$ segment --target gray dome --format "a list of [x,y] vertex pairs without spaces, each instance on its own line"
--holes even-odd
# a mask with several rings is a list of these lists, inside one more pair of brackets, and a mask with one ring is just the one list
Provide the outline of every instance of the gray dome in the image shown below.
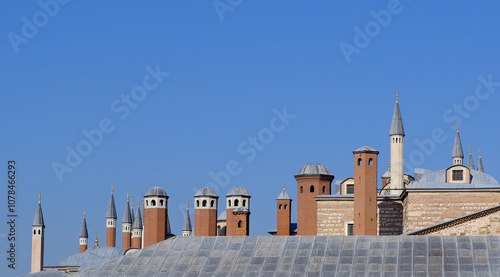
[[299,175],[331,175],[331,174],[327,167],[321,164],[309,163],[311,164],[306,164],[306,165],[302,167],[298,174]]
[[199,189],[195,195],[194,196],[194,197],[201,196],[207,196],[218,197],[214,190],[212,188],[208,187],[204,187],[204,188]]
[[154,187],[150,189],[149,189],[145,196],[145,197],[152,196],[163,196],[167,197],[167,195],[165,191],[160,187]]
[[57,266],[80,266],[80,271],[85,269],[111,260],[124,255],[124,251],[122,249],[115,247],[104,247],[94,246],[85,251],[85,252],[72,255],[65,258],[58,263]]
[[230,190],[226,196],[246,196],[250,197],[249,193],[248,192],[245,188],[238,186],[230,189]]
[[227,219],[227,212],[226,210],[221,213],[219,215],[217,219],[217,221],[226,221]]

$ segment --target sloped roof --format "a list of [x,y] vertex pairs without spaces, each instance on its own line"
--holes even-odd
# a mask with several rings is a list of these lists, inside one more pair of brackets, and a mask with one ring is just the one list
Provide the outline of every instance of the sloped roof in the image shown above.
[[124,212],[122,220],[122,223],[128,223],[132,224],[133,222],[131,212],[130,204],[128,199],[126,205]]
[[443,169],[435,171],[431,171],[423,169],[417,168],[415,171],[416,177],[416,181],[411,182],[406,189],[448,189],[446,188],[455,189],[492,188],[500,188],[500,183],[491,176],[485,173],[475,170],[470,169],[470,173],[472,176],[470,184],[464,183],[449,183],[445,182],[446,178],[446,170],[448,169]]
[[[189,209],[187,209],[186,212],[183,226],[182,231],[192,231],[192,227],[189,213]],[[169,230],[168,232],[170,232]]]
[[124,255],[124,251],[122,249],[115,247],[105,247],[93,246],[85,251],[85,252],[72,255],[65,258],[58,263],[57,266],[80,266],[79,270],[81,271],[93,266],[104,263],[113,259]]
[[31,274],[24,275],[24,277],[57,277],[68,276],[68,274],[55,269],[49,269],[51,270],[42,271],[34,273],[29,273]]
[[298,236],[288,237],[267,236],[263,237],[175,237],[161,242],[129,255],[123,256],[75,274],[75,276],[373,276],[442,276],[446,275],[461,276],[493,276],[500,272],[499,253],[500,237],[438,236]]
[[461,141],[458,129],[457,131],[452,155],[452,158],[458,157],[460,158],[464,158],[463,150]]
[[81,238],[88,238],[88,231],[86,222],[86,218],[84,217],[83,219],[81,228],[79,236]]
[[281,193],[278,195],[277,200],[291,200],[291,198],[288,193],[287,193],[285,189],[283,189]]
[[111,197],[108,206],[107,212],[106,214],[106,218],[118,219],[117,218],[117,214],[114,200],[114,196],[112,192]]
[[379,151],[376,150],[371,147],[367,146],[363,146],[353,151],[353,153],[377,153],[378,155]]
[[142,221],[140,205],[138,205],[136,214],[135,215],[135,216],[132,227],[133,231],[135,229],[141,229],[142,231],[142,225],[143,225]]
[[38,204],[34,219],[33,226],[44,226],[44,221],[43,216],[42,209],[40,201],[39,200]]
[[226,221],[227,219],[227,212],[225,209],[224,211],[220,213],[217,219],[217,221]]

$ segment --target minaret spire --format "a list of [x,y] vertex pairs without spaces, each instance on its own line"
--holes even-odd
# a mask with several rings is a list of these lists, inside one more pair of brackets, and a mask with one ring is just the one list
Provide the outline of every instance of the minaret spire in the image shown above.
[[186,212],[183,226],[182,231],[182,235],[185,236],[191,236],[192,231],[192,227],[189,212],[189,201],[187,201]]
[[464,158],[462,145],[459,132],[459,123],[457,120],[457,131],[455,140],[454,145],[452,159],[453,157],[453,165],[463,165],[463,158]]
[[108,205],[108,209],[106,215],[106,246],[109,247],[115,247],[116,245],[116,227],[117,215],[114,198],[114,187],[112,184],[111,193],[111,197]]
[[469,153],[468,168],[474,170],[475,168],[475,167],[472,155],[471,145],[469,145]]
[[125,250],[131,247],[131,242],[132,222],[132,216],[130,210],[131,210],[129,202],[129,192],[127,192],[127,199],[126,206],[124,212],[124,214],[122,220],[122,249]]
[[400,195],[405,188],[404,181],[404,141],[405,133],[401,114],[399,104],[399,93],[397,90],[396,98],[396,102],[393,115],[390,132],[391,157],[390,158],[390,190],[391,194],[396,195]]
[[80,253],[82,253],[86,251],[88,247],[88,231],[86,221],[86,212],[84,209],[84,214],[81,228],[79,236],[79,241]]
[[131,246],[132,247],[138,248],[142,248],[143,227],[141,213],[140,198],[138,199],[137,210],[132,227]]
[[43,266],[44,256],[44,228],[45,228],[42,210],[41,203],[41,194],[39,194],[38,200],[38,204],[34,220],[32,227],[32,245],[31,268],[31,273],[35,273],[43,270]]
[[482,158],[481,149],[479,149],[479,157],[478,166],[477,170],[483,173],[484,173],[483,163],[482,162]]

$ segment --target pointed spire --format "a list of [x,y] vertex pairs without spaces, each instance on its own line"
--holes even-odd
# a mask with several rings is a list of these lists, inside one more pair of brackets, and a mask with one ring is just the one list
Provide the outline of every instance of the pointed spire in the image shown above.
[[88,238],[88,231],[86,221],[86,212],[84,209],[84,215],[82,224],[79,236],[81,238]]
[[286,183],[284,182],[283,190],[279,195],[276,200],[291,200],[291,198],[287,192],[286,191]]
[[111,195],[110,201],[108,205],[108,209],[106,214],[106,218],[111,218],[116,220],[117,218],[117,214],[114,199],[114,189],[112,184]]
[[38,204],[34,219],[33,226],[43,226],[44,228],[44,222],[42,210],[41,203],[41,194],[39,194]]
[[479,157],[478,166],[477,170],[483,173],[484,173],[483,163],[482,162],[482,158],[481,149],[479,149]]
[[124,214],[122,219],[122,223],[132,223],[132,217],[130,213],[129,195],[129,192],[127,192],[127,199],[126,206],[124,212]]
[[463,160],[463,158],[464,158],[462,145],[459,133],[459,124],[457,120],[457,131],[455,140],[454,145],[452,158],[454,159],[452,160],[457,160],[454,158],[459,158]]
[[397,90],[396,103],[392,120],[390,132],[390,136],[395,135],[400,135],[405,136],[404,128],[403,125],[402,118],[399,106],[399,97],[398,92]]
[[95,245],[93,246],[99,246],[98,237],[97,232],[96,234],[95,241]]
[[137,208],[137,212],[136,212],[133,224],[132,229],[141,229],[142,231],[143,226],[142,222],[141,213],[140,199],[139,197]]
[[189,212],[189,202],[188,200],[187,205],[186,212],[183,226],[182,231],[187,231],[191,232],[192,231],[192,227]]
[[133,201],[130,202],[131,205],[130,210],[131,220],[132,226],[135,218],[135,216],[133,208]]
[[472,155],[471,145],[469,145],[469,154],[468,167],[469,169],[473,169],[474,171],[475,167]]

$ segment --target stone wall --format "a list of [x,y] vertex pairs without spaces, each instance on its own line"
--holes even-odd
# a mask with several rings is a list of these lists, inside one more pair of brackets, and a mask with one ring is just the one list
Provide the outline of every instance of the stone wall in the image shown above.
[[[347,235],[347,224],[354,221],[353,213],[354,205],[353,198],[333,198],[317,200],[318,213],[317,218],[317,235]],[[377,218],[378,222],[377,227],[377,234],[382,235],[400,235],[402,231],[403,210],[402,209],[403,206],[401,200],[378,200],[377,203],[378,208],[377,213]]]
[[496,212],[476,219],[471,220],[455,226],[451,226],[435,232],[431,233],[427,235],[434,235],[471,236],[500,236],[500,212]]
[[499,205],[500,201],[500,193],[497,191],[409,191],[403,201],[404,212],[403,215],[403,232],[405,233],[418,230],[446,221]]

